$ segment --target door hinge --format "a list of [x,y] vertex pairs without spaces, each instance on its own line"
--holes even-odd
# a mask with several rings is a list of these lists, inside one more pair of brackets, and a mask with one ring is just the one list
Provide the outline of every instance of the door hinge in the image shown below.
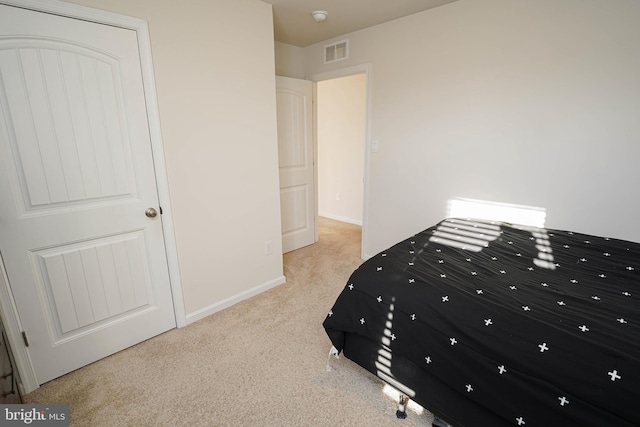
[[26,347],[29,347],[29,344],[26,333],[25,331],[22,331],[22,335],[24,343]]

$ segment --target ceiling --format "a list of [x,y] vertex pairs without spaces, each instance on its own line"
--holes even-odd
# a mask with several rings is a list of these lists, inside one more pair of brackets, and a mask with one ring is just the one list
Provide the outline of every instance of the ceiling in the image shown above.
[[[452,2],[457,0],[262,0],[273,5],[275,41],[303,47],[358,30],[396,19]],[[328,18],[323,22],[315,22],[312,16],[312,11],[323,10],[328,12]]]

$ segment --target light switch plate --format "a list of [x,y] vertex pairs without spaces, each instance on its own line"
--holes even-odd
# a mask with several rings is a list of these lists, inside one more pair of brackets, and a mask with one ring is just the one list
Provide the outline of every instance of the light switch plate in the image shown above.
[[372,140],[371,142],[370,151],[373,153],[377,153],[379,150],[379,141],[377,140]]

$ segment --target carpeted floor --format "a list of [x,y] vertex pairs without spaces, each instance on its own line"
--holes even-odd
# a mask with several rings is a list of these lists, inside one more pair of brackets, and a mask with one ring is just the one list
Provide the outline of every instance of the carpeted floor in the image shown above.
[[175,329],[45,384],[25,397],[25,403],[70,404],[71,426],[365,426],[430,427],[434,416],[417,406],[409,406],[407,420],[396,419],[397,397],[383,393],[383,382],[343,357],[331,360],[331,372],[326,371],[330,343],[322,327],[322,322],[352,271],[360,264],[361,227],[320,217],[318,243],[284,255],[286,283],[183,328]]

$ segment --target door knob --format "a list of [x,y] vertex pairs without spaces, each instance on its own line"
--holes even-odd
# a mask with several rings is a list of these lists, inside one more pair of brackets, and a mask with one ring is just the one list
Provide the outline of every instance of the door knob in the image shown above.
[[150,207],[145,210],[145,215],[150,218],[153,218],[157,216],[157,212],[154,208]]

